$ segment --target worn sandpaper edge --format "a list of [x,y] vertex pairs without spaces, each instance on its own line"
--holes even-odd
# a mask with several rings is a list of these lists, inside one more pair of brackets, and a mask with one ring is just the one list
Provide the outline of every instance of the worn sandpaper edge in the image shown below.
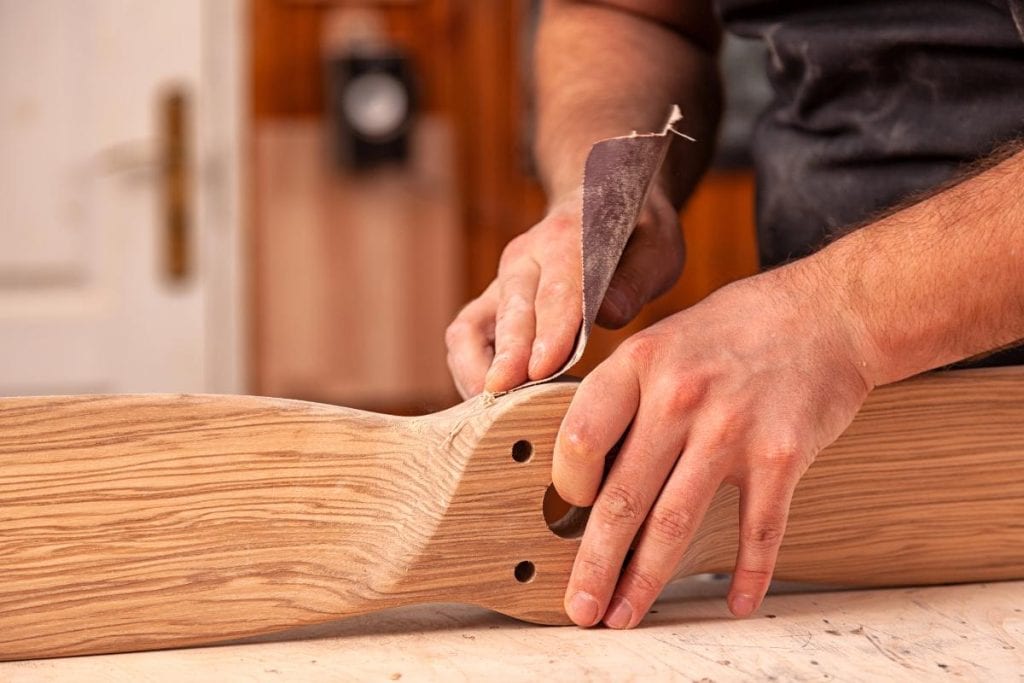
[[678,105],[674,105],[661,132],[640,134],[634,131],[631,135],[603,139],[592,146],[586,161],[583,179],[583,208],[581,238],[582,290],[582,319],[571,356],[561,368],[549,376],[521,384],[514,391],[553,380],[567,373],[582,357],[603,299],[658,173],[666,157],[672,141],[672,134],[695,141],[672,126],[683,117]]

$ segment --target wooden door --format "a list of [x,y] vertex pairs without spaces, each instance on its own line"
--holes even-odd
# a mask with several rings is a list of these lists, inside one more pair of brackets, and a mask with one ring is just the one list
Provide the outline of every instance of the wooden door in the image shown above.
[[[0,237],[0,394],[165,391],[232,391],[241,389],[237,355],[235,252],[234,129],[232,121],[233,15],[239,4],[181,0],[0,0]],[[217,36],[203,33],[217,23]]]

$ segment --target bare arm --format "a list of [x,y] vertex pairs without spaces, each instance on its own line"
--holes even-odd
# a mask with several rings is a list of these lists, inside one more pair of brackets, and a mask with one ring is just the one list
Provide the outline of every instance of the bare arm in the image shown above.
[[1019,151],[977,175],[849,235],[796,266],[815,281],[829,280],[852,320],[860,322],[865,340],[862,362],[865,379],[872,386],[889,383],[917,373],[1024,340],[1024,151]]
[[680,104],[685,116],[681,127],[700,142],[696,145],[675,145],[675,155],[666,167],[663,188],[679,207],[708,163],[721,106],[721,89],[716,57],[720,34],[710,3],[673,0],[607,0],[603,2],[552,0],[545,2],[536,44],[535,63],[538,127],[536,155],[548,196],[552,203],[576,190],[581,182],[583,165],[591,145],[598,140],[631,132],[660,130],[671,104]]

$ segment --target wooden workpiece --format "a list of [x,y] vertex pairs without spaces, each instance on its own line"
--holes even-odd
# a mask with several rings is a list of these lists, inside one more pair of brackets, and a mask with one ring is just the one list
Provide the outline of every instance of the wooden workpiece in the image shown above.
[[758,614],[744,621],[730,618],[722,598],[726,585],[689,579],[670,586],[638,629],[627,631],[534,626],[469,606],[436,605],[401,608],[291,632],[250,644],[152,652],[0,663],[0,679],[8,683],[93,683],[171,683],[212,680],[222,683],[249,683],[255,681],[300,681],[307,683],[350,681],[439,681],[715,681],[895,681],[918,680],[1018,681],[1024,664],[1024,582],[794,594],[770,594]]
[[[445,412],[419,418],[393,418],[329,406],[251,397],[156,396],[5,399],[0,402],[0,492],[4,521],[0,550],[0,660],[135,650],[216,642],[320,623],[390,607],[429,602],[468,602],[536,623],[567,624],[561,601],[578,538],[553,534],[543,515],[554,437],[576,385],[551,382],[490,400],[479,397]],[[822,453],[798,486],[777,570],[779,579],[860,586],[921,584],[1022,578],[1024,567],[1024,381],[1021,368],[943,373],[876,390],[840,441]],[[723,487],[681,565],[680,575],[728,571],[736,554],[736,490]]]

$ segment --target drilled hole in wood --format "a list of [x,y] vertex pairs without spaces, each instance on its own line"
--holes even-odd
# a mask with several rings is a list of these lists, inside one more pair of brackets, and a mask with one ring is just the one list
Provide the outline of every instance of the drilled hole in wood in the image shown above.
[[544,517],[549,529],[561,538],[579,538],[583,534],[591,508],[582,508],[572,505],[561,498],[552,483],[546,491],[543,501],[543,509]]
[[528,583],[534,579],[536,573],[536,569],[534,563],[530,561],[522,561],[517,564],[514,569],[514,575],[517,581],[521,583]]
[[532,443],[526,440],[519,440],[512,445],[512,456],[513,460],[520,463],[524,463],[530,460],[533,454],[533,448]]

